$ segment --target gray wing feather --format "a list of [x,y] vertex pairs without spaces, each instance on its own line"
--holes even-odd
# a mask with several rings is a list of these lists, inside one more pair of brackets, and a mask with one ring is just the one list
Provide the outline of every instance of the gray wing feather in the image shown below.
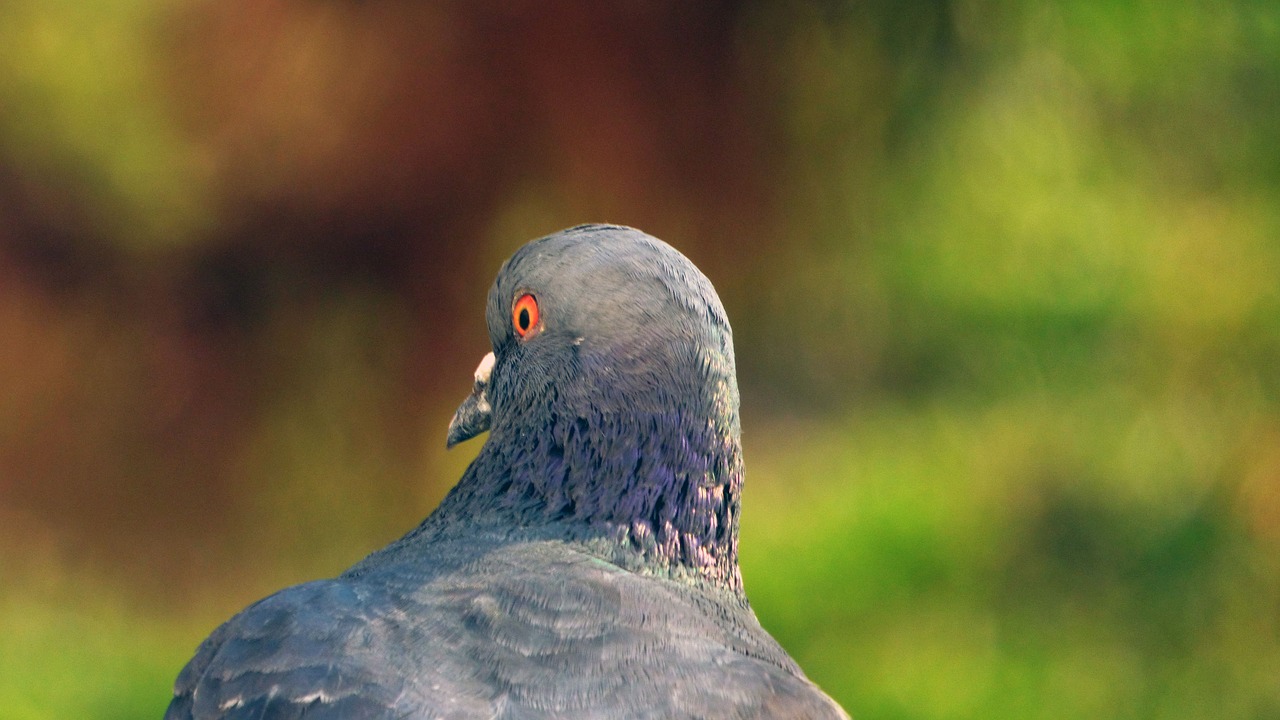
[[782,649],[762,630],[747,607],[675,582],[637,575],[556,543],[529,543],[477,554],[452,569],[426,576],[412,566],[386,565],[369,574],[296,586],[251,606],[210,636],[178,679],[167,719],[243,718],[607,718],[838,718],[847,717],[801,673]]

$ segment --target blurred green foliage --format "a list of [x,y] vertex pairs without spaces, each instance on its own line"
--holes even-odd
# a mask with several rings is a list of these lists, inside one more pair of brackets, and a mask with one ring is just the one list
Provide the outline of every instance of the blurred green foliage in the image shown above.
[[69,177],[77,179],[64,201],[83,219],[75,231],[112,238],[133,253],[147,253],[181,242],[190,242],[202,223],[208,222],[206,174],[171,120],[163,97],[157,93],[162,71],[154,29],[166,5],[149,0],[81,3],[70,0],[47,2],[6,2],[0,9],[0,101],[8,111],[0,114],[0,143],[9,171],[25,175],[29,182],[50,185]]
[[[741,12],[733,32],[751,108],[771,119],[769,244],[690,249],[721,290],[735,325],[743,387],[747,478],[742,548],[746,584],[761,621],[856,718],[1271,718],[1280,716],[1280,158],[1280,5],[1270,2],[1127,2],[798,3]],[[0,513],[11,520],[0,599],[0,707],[12,718],[159,716],[175,672],[214,623],[265,591],[339,569],[409,526],[444,490],[434,485],[403,503],[419,472],[450,481],[466,458],[405,450],[377,419],[403,392],[389,377],[414,357],[404,307],[364,284],[265,311],[258,341],[314,359],[302,373],[264,370],[252,378],[271,389],[228,473],[250,478],[233,487],[236,540],[191,549],[191,556],[213,555],[202,581],[166,596],[164,577],[143,583],[53,552],[21,528],[44,526],[19,506]],[[61,174],[89,179],[64,201],[129,252],[199,243],[214,218],[212,150],[184,137],[161,100],[170,87],[154,78],[167,31],[160,4],[13,3],[0,8],[0,105],[0,143],[9,174],[38,184]],[[457,291],[478,298],[495,262],[521,241],[605,208],[552,174],[519,181],[485,212],[483,264],[457,273]],[[680,230],[697,226],[676,210],[670,229],[645,227],[681,246]],[[445,419],[452,399],[443,392],[414,411]],[[30,404],[8,406],[2,427],[20,427]],[[209,576],[239,568],[230,584]],[[478,310],[457,327],[478,328]]]

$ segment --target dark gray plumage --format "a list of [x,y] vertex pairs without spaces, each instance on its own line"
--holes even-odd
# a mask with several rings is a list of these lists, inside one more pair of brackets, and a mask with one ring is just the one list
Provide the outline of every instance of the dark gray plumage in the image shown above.
[[[761,628],[744,595],[736,557],[742,471],[733,351],[728,320],[711,284],[687,259],[661,241],[627,227],[579,226],[529,243],[504,264],[489,294],[486,318],[494,352],[477,372],[475,388],[450,425],[449,444],[492,430],[479,455],[438,509],[417,528],[338,577],[292,587],[253,604],[212,633],[180,674],[166,719],[220,718],[843,718],[845,713],[807,679],[781,647]],[[536,313],[513,317],[513,304],[526,294],[536,300]]]

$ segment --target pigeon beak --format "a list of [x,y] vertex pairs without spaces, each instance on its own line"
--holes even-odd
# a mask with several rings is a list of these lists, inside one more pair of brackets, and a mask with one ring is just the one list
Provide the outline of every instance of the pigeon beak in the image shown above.
[[475,372],[475,379],[472,392],[456,411],[448,429],[446,448],[450,448],[459,443],[470,439],[490,428],[492,417],[491,408],[486,392],[495,359],[494,353],[490,352],[481,361]]

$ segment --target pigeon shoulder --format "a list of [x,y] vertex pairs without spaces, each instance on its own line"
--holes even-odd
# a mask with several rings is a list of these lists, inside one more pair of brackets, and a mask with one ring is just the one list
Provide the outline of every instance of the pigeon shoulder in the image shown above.
[[[410,618],[413,608],[374,585],[334,578],[287,588],[250,606],[214,631],[179,675],[165,720],[268,718],[283,720],[290,718],[336,718],[372,719],[415,717],[484,717],[488,707],[477,688],[467,686],[464,678],[424,677],[419,671],[421,660],[396,649],[432,645],[431,625]],[[447,687],[423,687],[432,680],[449,683]],[[416,714],[432,703],[430,714]]]
[[[454,644],[446,665],[451,673],[467,673],[492,690],[493,717],[539,717],[552,708],[551,717],[604,718],[842,718],[847,716],[816,687],[761,627],[743,597],[735,592],[627,570],[573,545],[555,541],[516,543],[483,556],[461,572],[444,575],[423,590],[422,602],[452,626],[443,630]],[[452,666],[456,658],[465,658],[462,665]]]
[[429,575],[421,574],[422,561],[387,559],[352,576],[295,586],[255,603],[214,632],[179,676],[167,718],[524,718],[528,717],[743,718],[845,718],[761,627],[741,596],[629,571],[562,542],[538,541],[485,546]]

